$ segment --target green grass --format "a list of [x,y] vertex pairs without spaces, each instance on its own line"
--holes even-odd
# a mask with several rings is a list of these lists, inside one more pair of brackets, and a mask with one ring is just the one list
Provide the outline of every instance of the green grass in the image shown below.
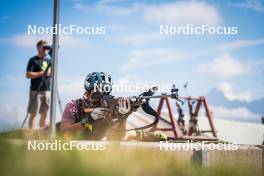
[[142,150],[124,150],[116,148],[113,146],[104,151],[28,151],[25,145],[16,145],[12,143],[0,140],[0,170],[1,176],[10,175],[31,176],[63,175],[61,176],[75,175],[79,176],[86,175],[94,175],[98,176],[103,175],[117,176],[125,175],[132,176],[139,175],[143,176],[168,175],[182,175],[191,176],[206,175],[210,176],[213,175],[218,176],[256,175],[253,170],[245,167],[230,168],[212,167],[203,167],[192,164],[190,162],[182,161],[173,154],[160,152],[148,149]]

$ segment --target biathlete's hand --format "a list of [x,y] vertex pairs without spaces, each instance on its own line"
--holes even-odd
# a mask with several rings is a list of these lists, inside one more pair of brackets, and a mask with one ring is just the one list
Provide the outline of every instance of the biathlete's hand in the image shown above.
[[109,109],[107,108],[94,108],[91,114],[92,118],[95,120],[106,118],[109,113]]
[[131,105],[130,100],[129,98],[119,98],[118,103],[118,112],[123,115],[129,113],[131,109]]

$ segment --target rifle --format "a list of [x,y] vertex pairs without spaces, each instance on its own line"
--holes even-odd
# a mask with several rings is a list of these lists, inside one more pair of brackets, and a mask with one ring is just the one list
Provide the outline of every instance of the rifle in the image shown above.
[[166,94],[164,93],[160,95],[154,95],[158,88],[157,86],[153,87],[150,89],[137,96],[129,97],[128,98],[130,102],[131,106],[131,110],[128,114],[124,115],[119,114],[118,111],[119,99],[121,98],[115,98],[114,96],[110,95],[104,95],[100,98],[94,99],[92,97],[92,102],[98,105],[96,106],[99,107],[108,108],[110,112],[108,117],[106,117],[106,119],[111,120],[115,119],[122,120],[128,117],[131,113],[135,111],[141,106],[144,112],[151,115],[155,117],[155,120],[151,124],[141,127],[130,129],[125,131],[138,130],[140,130],[145,129],[151,127],[157,123],[159,117],[157,113],[149,104],[149,100],[155,98],[162,98],[169,97],[176,100],[177,101],[183,103],[183,101],[179,99],[178,94],[178,89],[173,84],[170,94]]

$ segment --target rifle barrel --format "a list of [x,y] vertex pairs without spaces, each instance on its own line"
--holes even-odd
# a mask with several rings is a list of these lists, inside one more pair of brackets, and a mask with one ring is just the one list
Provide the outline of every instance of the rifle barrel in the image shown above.
[[171,97],[170,93],[169,95],[165,94],[162,95],[158,95],[150,96],[141,96],[140,98],[144,99],[155,98],[162,98]]

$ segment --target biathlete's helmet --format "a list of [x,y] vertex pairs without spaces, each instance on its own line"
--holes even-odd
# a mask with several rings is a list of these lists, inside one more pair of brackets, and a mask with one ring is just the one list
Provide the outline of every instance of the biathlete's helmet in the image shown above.
[[90,91],[95,88],[95,87],[99,89],[99,91],[106,93],[108,93],[112,91],[112,80],[111,76],[104,72],[93,72],[88,74],[84,82],[84,87],[86,91]]

